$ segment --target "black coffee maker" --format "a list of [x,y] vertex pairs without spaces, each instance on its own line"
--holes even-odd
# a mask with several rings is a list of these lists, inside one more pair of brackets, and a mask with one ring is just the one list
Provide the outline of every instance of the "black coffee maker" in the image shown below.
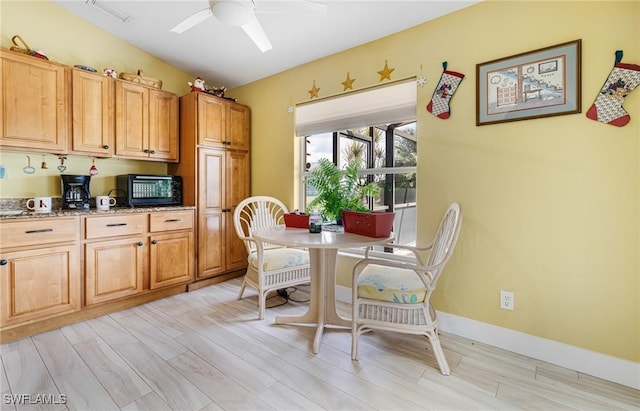
[[81,210],[89,210],[91,197],[90,190],[90,175],[61,175],[62,191],[62,209]]

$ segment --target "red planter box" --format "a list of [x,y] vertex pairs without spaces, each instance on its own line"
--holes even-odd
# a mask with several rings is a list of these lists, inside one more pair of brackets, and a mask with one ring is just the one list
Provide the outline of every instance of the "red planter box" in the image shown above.
[[309,228],[309,214],[298,214],[290,213],[288,214],[284,214],[285,225],[288,227],[303,228]]
[[378,238],[389,236],[393,227],[394,212],[375,212],[368,213],[343,210],[342,221],[345,232]]

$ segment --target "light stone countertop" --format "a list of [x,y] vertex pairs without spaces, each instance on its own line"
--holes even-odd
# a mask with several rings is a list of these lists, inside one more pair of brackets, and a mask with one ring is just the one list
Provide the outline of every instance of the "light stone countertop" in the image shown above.
[[184,210],[195,210],[196,206],[167,206],[145,207],[118,207],[116,206],[107,211],[98,210],[94,208],[87,210],[69,210],[55,209],[50,212],[36,212],[25,210],[0,210],[0,221],[20,219],[43,218],[49,218],[75,216],[94,216],[115,214],[153,212],[177,211]]

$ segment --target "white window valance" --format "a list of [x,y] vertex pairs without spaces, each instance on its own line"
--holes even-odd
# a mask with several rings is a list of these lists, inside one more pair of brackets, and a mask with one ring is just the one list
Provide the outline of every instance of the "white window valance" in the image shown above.
[[309,135],[350,129],[373,125],[397,123],[416,119],[416,82],[413,78],[409,80],[400,81],[324,99],[297,105],[295,112],[295,134],[300,137]]

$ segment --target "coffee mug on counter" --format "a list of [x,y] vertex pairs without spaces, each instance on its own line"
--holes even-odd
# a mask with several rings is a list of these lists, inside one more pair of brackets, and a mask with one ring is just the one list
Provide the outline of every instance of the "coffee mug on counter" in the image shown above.
[[108,196],[96,196],[96,208],[99,210],[107,211],[111,207],[115,206],[116,204],[116,199]]
[[35,197],[35,198],[27,200],[26,206],[28,210],[36,212],[52,212],[52,197]]

